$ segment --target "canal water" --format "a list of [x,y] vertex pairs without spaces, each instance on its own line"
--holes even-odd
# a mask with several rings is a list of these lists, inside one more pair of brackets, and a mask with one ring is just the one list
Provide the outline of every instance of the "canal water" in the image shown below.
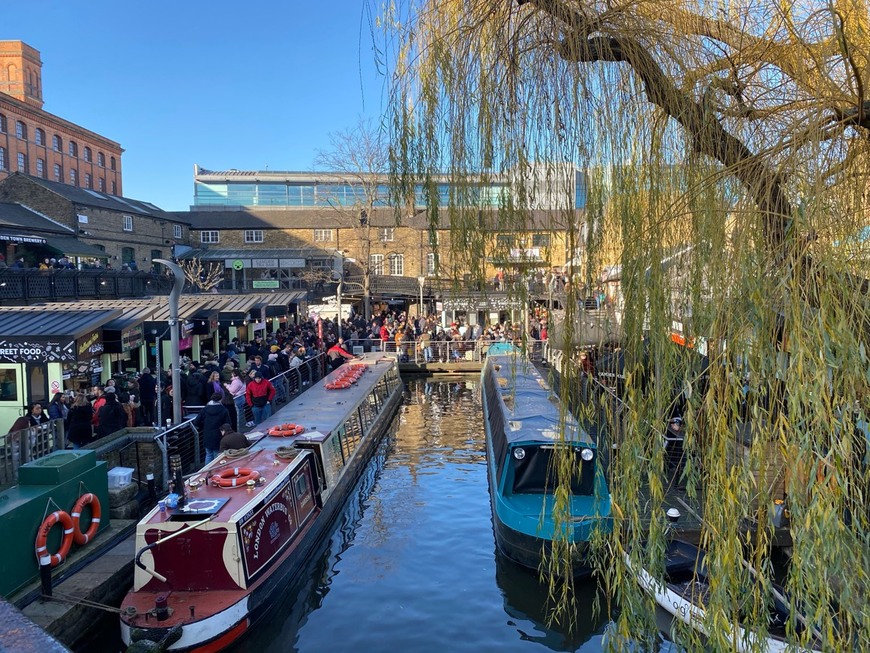
[[592,603],[597,591],[594,581],[579,584],[574,628],[547,625],[547,589],[531,571],[509,562],[496,553],[488,494],[482,409],[475,376],[459,380],[412,380],[407,383],[404,400],[391,429],[320,556],[312,564],[307,584],[289,591],[271,617],[233,650],[240,651],[319,653],[399,651],[405,652],[556,651],[602,651],[607,629],[607,618],[593,616]]

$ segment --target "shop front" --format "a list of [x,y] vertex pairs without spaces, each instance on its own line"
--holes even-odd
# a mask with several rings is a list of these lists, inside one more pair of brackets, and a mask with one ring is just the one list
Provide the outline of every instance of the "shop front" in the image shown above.
[[144,321],[154,312],[154,308],[140,308],[131,312],[126,312],[124,316],[108,323],[103,328],[103,339],[105,347],[105,353],[103,359],[103,376],[104,380],[113,375],[124,375],[139,371],[147,365],[145,346],[145,328]]
[[121,314],[121,310],[83,311],[22,310],[0,311],[0,403],[0,432],[6,432],[17,418],[24,414],[27,406],[35,402],[48,402],[54,393],[69,389],[79,389],[99,382],[99,376],[102,369],[101,356],[103,352],[102,325]]

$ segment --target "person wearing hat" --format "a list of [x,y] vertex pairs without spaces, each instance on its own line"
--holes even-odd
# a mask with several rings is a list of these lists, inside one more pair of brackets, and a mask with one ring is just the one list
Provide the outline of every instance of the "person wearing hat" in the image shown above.
[[105,437],[122,429],[127,426],[127,416],[122,406],[118,401],[114,387],[107,387],[104,393],[104,403],[97,413],[98,420],[97,433],[98,438]]
[[250,444],[245,436],[233,430],[231,425],[228,422],[219,427],[222,435],[220,442],[220,453],[232,449],[246,449]]
[[269,380],[264,378],[261,372],[256,369],[252,371],[252,380],[246,385],[246,402],[252,409],[255,424],[259,423],[271,416],[271,401],[275,398],[276,390]]

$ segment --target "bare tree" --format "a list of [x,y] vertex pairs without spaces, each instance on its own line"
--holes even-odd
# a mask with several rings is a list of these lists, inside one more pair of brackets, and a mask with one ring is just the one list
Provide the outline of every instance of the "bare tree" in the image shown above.
[[[341,217],[343,223],[351,227],[360,246],[359,266],[363,276],[363,313],[367,321],[371,318],[371,276],[373,272],[371,258],[373,220],[379,207],[384,207],[388,202],[388,152],[383,131],[370,121],[360,120],[355,127],[330,135],[331,149],[319,153],[315,163],[331,174],[336,183],[352,189],[352,195],[333,196],[329,200],[330,208]],[[388,213],[389,209],[381,208],[381,212]]]
[[203,263],[199,258],[180,259],[179,265],[184,273],[186,280],[194,287],[198,289],[202,292],[208,292],[215,288],[223,281],[224,275],[223,267],[218,263]]

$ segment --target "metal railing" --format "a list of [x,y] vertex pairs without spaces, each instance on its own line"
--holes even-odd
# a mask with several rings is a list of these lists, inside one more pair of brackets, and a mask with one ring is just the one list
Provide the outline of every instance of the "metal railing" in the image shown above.
[[164,294],[168,293],[172,281],[172,277],[146,272],[138,272],[114,270],[78,270],[56,269],[44,270],[30,269],[1,268],[0,273],[0,303],[9,304],[36,303],[34,302],[73,300],[81,298],[96,298],[105,299]]
[[63,420],[55,419],[40,425],[10,432],[0,437],[0,488],[5,488],[16,484],[18,479],[18,470],[21,465],[42,457],[52,452],[64,449],[66,445]]
[[[420,364],[434,362],[439,363],[462,362],[482,362],[485,358],[489,347],[497,341],[480,339],[476,340],[432,340],[423,348],[419,340],[411,340],[397,343],[393,340],[382,340],[376,341],[377,350],[397,354],[401,362]],[[547,341],[537,340],[527,340],[526,344],[527,352],[531,360],[538,361],[542,360],[544,346]],[[517,343],[517,347],[522,347],[522,343]]]

